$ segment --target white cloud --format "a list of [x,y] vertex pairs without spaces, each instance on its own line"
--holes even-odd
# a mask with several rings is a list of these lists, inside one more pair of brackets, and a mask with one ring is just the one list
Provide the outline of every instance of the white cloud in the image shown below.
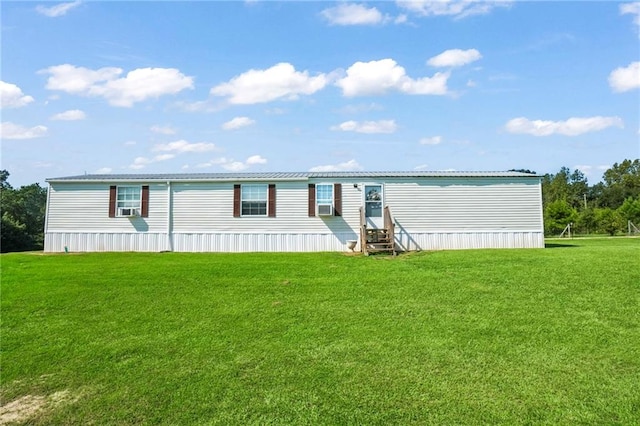
[[175,129],[170,126],[163,126],[155,125],[150,128],[150,130],[154,133],[166,135],[173,135],[177,133],[176,129]]
[[173,154],[161,154],[151,158],[143,157],[139,157],[135,158],[133,163],[128,168],[135,169],[141,169],[145,167],[150,164],[154,163],[168,160],[173,158],[176,156]]
[[112,172],[112,168],[107,167],[103,167],[95,171],[96,174],[108,174]]
[[0,139],[14,139],[18,140],[23,139],[30,139],[42,137],[46,136],[48,131],[47,127],[40,125],[29,128],[24,127],[20,125],[15,124],[11,122],[2,122],[0,125]]
[[259,155],[254,155],[247,158],[246,163],[248,165],[262,164],[266,164],[267,162],[267,160],[261,156]]
[[158,144],[153,147],[151,151],[158,152],[158,151],[165,152],[174,152],[179,154],[189,152],[195,152],[197,153],[213,151],[217,149],[216,145],[212,143],[207,143],[203,142],[197,143],[190,143],[185,140],[179,140],[177,141],[171,142],[164,144]]
[[397,126],[394,120],[388,120],[370,121],[358,122],[351,120],[352,121],[347,121],[335,126],[331,126],[331,130],[346,131],[350,131],[369,134],[387,133],[393,133],[397,130]]
[[555,134],[559,134],[567,136],[575,136],[587,133],[599,131],[611,127],[623,128],[623,122],[621,118],[617,117],[608,117],[596,116],[594,117],[572,117],[565,121],[530,120],[523,117],[516,118],[509,120],[505,126],[506,130],[511,133],[526,134],[537,136],[547,136]]
[[214,166],[221,166],[223,169],[234,172],[238,172],[246,169],[254,165],[266,164],[268,160],[259,155],[254,155],[247,158],[244,162],[231,159],[224,157],[215,158],[208,162],[196,165],[197,168],[206,168]]
[[310,77],[308,71],[298,72],[290,63],[280,63],[265,70],[258,70],[252,69],[233,78],[228,82],[213,87],[210,92],[212,95],[228,97],[228,102],[232,104],[252,104],[270,102],[278,99],[295,100],[301,95],[310,95],[324,88],[328,82],[328,77],[324,74],[320,74],[314,77]]
[[309,169],[310,172],[321,172],[344,171],[358,171],[363,169],[354,158],[349,161],[333,165],[326,165],[316,166]]
[[431,137],[427,137],[420,139],[420,144],[425,145],[436,145],[441,143],[442,141],[442,137],[440,136],[435,136]]
[[420,16],[452,16],[456,19],[461,19],[470,16],[487,14],[497,7],[510,7],[512,0],[485,1],[469,0],[400,0],[396,2],[400,7],[405,9]]
[[334,7],[329,8],[322,11],[321,14],[331,25],[340,25],[344,26],[351,25],[373,25],[382,23],[386,19],[377,8],[373,7],[369,8],[360,4],[355,4],[341,3]]
[[81,4],[81,1],[77,0],[72,2],[62,3],[55,5],[56,6],[47,7],[40,5],[35,8],[37,12],[44,15],[48,17],[57,17],[65,15],[68,12]]
[[128,141],[127,141],[123,144],[126,146],[133,146],[137,144],[137,142],[132,140]]
[[193,88],[193,78],[186,76],[176,69],[170,68],[143,68],[132,70],[124,77],[118,78],[124,71],[119,68],[109,67],[93,70],[68,64],[47,67],[39,72],[50,75],[47,81],[46,88],[50,90],[57,90],[78,95],[104,97],[112,106],[130,107],[135,103],[170,94],[176,94],[184,89]]
[[607,170],[612,166],[608,165],[600,165],[596,166],[588,165],[575,165],[572,169],[577,169],[584,173],[586,175],[590,175],[594,172],[598,172],[601,173]]
[[1,108],[17,108],[25,106],[30,103],[34,101],[33,97],[24,95],[21,89],[16,85],[2,81],[0,81],[0,104]]
[[608,79],[610,87],[616,92],[625,92],[631,90],[640,88],[640,61],[629,64],[627,67],[620,67],[611,72]]
[[240,128],[249,126],[255,123],[255,121],[247,117],[236,117],[231,120],[223,124],[222,127],[225,130],[235,130]]
[[630,14],[635,15],[633,19],[633,23],[640,29],[640,2],[634,2],[630,3],[624,3],[619,6],[620,14]]
[[415,166],[413,170],[417,171],[421,171],[428,170],[429,168],[428,164],[420,164],[422,165]]
[[72,121],[83,120],[86,118],[86,114],[83,111],[75,109],[77,110],[70,110],[60,113],[54,115],[49,119],[60,121]]
[[400,66],[392,59],[383,59],[378,61],[362,62],[357,62],[348,68],[345,77],[338,80],[335,84],[342,89],[343,95],[348,97],[381,94],[394,90],[402,93],[414,95],[443,95],[447,93],[447,83],[450,73],[436,73],[432,78],[426,77],[417,79],[413,79],[407,76],[404,68]]
[[478,50],[474,49],[463,50],[459,49],[451,49],[445,51],[438,55],[431,58],[427,61],[427,64],[434,67],[456,67],[468,64],[478,60],[482,58],[482,56]]

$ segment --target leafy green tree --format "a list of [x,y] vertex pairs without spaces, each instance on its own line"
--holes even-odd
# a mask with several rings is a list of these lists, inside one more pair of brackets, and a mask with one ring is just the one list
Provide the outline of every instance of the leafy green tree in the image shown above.
[[576,223],[576,228],[578,228],[580,233],[588,234],[596,231],[598,223],[597,224],[596,213],[593,208],[588,208],[580,211],[577,218]]
[[623,220],[627,221],[631,221],[636,225],[640,226],[640,196],[635,199],[631,197],[627,198],[621,206],[617,210]]
[[635,198],[640,196],[640,159],[632,160],[626,159],[620,163],[616,163],[603,174],[603,182],[604,182],[600,196],[600,201],[601,205],[615,209],[621,206],[626,199],[630,197]]
[[566,200],[556,200],[547,205],[544,210],[545,233],[548,235],[553,235],[560,234],[568,224],[576,221],[578,215],[575,209],[568,204]]
[[556,174],[548,174],[544,176],[542,180],[543,194],[543,204],[546,205],[559,200],[566,201],[572,208],[582,208],[584,204],[584,195],[587,194],[589,188],[587,180],[584,174],[577,169],[572,172],[566,167],[562,167],[560,171]]
[[615,210],[607,207],[608,208],[602,208],[597,210],[596,215],[597,220],[598,224],[598,229],[609,234],[613,236],[613,235],[624,230],[624,220],[619,213]]
[[2,252],[39,249],[43,247],[46,198],[47,191],[37,183],[20,187],[19,189],[12,188],[8,181],[9,173],[3,169],[0,173],[0,209],[2,222],[0,247]]

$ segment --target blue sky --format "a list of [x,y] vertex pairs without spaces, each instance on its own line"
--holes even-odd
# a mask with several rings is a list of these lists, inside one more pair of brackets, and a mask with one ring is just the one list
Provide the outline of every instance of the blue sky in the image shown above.
[[46,178],[88,173],[234,172],[352,170],[381,171],[437,170],[494,171],[525,168],[541,173],[555,173],[563,166],[581,169],[592,184],[598,181],[606,168],[626,158],[640,158],[640,2],[491,2],[453,1],[429,2],[276,2],[272,1],[188,2],[1,2],[2,168],[10,170],[13,186],[42,181]]

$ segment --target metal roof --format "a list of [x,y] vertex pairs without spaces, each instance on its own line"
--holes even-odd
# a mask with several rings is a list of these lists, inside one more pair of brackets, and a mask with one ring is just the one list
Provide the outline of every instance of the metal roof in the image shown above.
[[342,171],[338,172],[269,172],[247,173],[182,173],[134,174],[88,174],[45,179],[49,182],[125,182],[139,181],[143,182],[158,181],[246,181],[305,180],[318,178],[339,179],[369,179],[392,178],[417,178],[438,177],[442,178],[493,177],[501,178],[516,177],[541,177],[538,175],[512,171],[473,171],[469,172],[447,171]]

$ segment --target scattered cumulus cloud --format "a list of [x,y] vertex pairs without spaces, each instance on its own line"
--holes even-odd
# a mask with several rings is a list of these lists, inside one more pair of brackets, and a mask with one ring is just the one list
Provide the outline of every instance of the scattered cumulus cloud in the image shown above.
[[296,100],[301,95],[310,95],[324,88],[329,80],[325,73],[310,77],[308,71],[296,71],[293,65],[286,63],[279,63],[265,70],[252,69],[233,78],[229,81],[213,87],[210,91],[211,95],[227,97],[228,102],[232,104],[253,104],[269,102],[280,99],[289,100]]
[[47,7],[40,5],[35,8],[37,12],[48,17],[58,17],[66,15],[69,11],[77,7],[81,4],[81,1],[77,0],[72,2],[61,3],[54,6]]
[[363,169],[361,165],[354,159],[349,160],[349,161],[337,164],[331,165],[322,165],[313,167],[308,170],[311,172],[323,172],[346,171],[359,171]]
[[624,3],[619,6],[620,14],[628,14],[635,15],[633,19],[633,23],[639,28],[636,29],[640,30],[640,2],[634,2],[630,3]]
[[177,133],[177,130],[170,126],[165,126],[155,125],[150,128],[151,132],[159,134],[168,135],[173,135]]
[[207,168],[215,166],[219,166],[228,171],[235,172],[243,171],[252,166],[256,165],[265,164],[267,163],[267,159],[259,155],[254,155],[247,158],[244,162],[224,157],[215,158],[208,162],[202,163],[195,166],[198,168]]
[[1,108],[19,108],[25,106],[34,101],[33,97],[25,95],[20,88],[16,85],[2,81],[0,81],[0,104]]
[[437,145],[441,143],[442,141],[442,137],[440,136],[435,136],[431,137],[427,137],[420,139],[420,144],[425,145]]
[[342,26],[355,25],[373,25],[380,24],[388,19],[375,7],[370,8],[360,4],[341,3],[334,7],[324,9],[320,14],[332,25],[338,25]]
[[378,61],[362,62],[357,62],[348,68],[345,77],[337,80],[336,85],[342,89],[343,95],[348,97],[383,94],[389,91],[394,91],[414,95],[443,95],[447,93],[447,81],[450,76],[449,72],[437,73],[432,77],[426,77],[414,79],[406,75],[406,70],[392,59],[383,59]]
[[415,166],[413,169],[413,170],[418,171],[422,171],[429,170],[429,168],[428,164],[420,164],[422,165]]
[[108,174],[112,172],[112,168],[108,167],[104,167],[95,171],[96,174]]
[[476,61],[482,58],[481,54],[478,50],[474,49],[463,50],[459,49],[451,49],[445,51],[438,55],[431,58],[427,61],[427,64],[434,67],[459,67]]
[[267,162],[267,160],[261,156],[259,155],[254,155],[247,158],[246,163],[247,165],[266,164]]
[[614,92],[624,92],[640,88],[640,61],[629,64],[627,67],[620,67],[611,72],[608,79],[610,87],[612,88]]
[[158,144],[153,147],[151,151],[158,152],[172,152],[178,154],[190,152],[200,153],[205,152],[213,151],[217,149],[216,145],[212,143],[198,142],[200,143],[190,143],[185,140],[180,140],[176,141],[163,144]]
[[397,126],[394,120],[389,120],[369,121],[359,122],[351,120],[352,121],[347,121],[335,126],[331,126],[331,130],[338,131],[349,131],[368,134],[377,134],[382,133],[386,134],[393,133],[397,130]]
[[515,118],[507,122],[505,128],[509,133],[524,134],[528,134],[536,136],[549,136],[554,134],[558,134],[568,136],[575,136],[587,133],[599,131],[611,127],[623,128],[623,122],[621,118],[617,117],[608,117],[596,116],[594,117],[572,117],[565,121],[531,120],[523,117]]
[[222,127],[225,130],[235,130],[252,125],[256,122],[248,117],[236,117],[231,120],[223,124]]
[[104,97],[112,106],[131,107],[135,103],[162,96],[176,94],[185,89],[193,89],[193,77],[186,76],[176,69],[172,68],[143,68],[132,70],[122,77],[123,70],[119,68],[109,67],[93,70],[68,64],[52,66],[40,71],[40,73],[49,74],[46,89],[66,92],[70,94],[94,97]]
[[461,19],[469,16],[489,14],[495,7],[508,7],[512,4],[511,0],[486,1],[468,0],[400,0],[396,2],[398,6],[406,10],[419,16],[451,16],[455,19]]
[[148,165],[155,163],[170,160],[176,156],[173,154],[160,154],[151,158],[143,157],[139,157],[135,158],[133,163],[128,167],[131,169],[137,170],[145,168]]
[[47,127],[39,125],[29,128],[10,122],[2,122],[0,125],[0,139],[13,139],[17,140],[38,138],[46,136],[48,131]]
[[612,166],[610,165],[599,165],[595,166],[589,165],[575,165],[572,169],[577,169],[584,173],[584,174],[588,176],[593,174],[594,173],[598,173],[600,174],[607,170]]
[[76,110],[71,110],[65,111],[54,115],[49,119],[56,121],[72,121],[83,120],[86,118],[86,114],[82,110],[74,109]]

